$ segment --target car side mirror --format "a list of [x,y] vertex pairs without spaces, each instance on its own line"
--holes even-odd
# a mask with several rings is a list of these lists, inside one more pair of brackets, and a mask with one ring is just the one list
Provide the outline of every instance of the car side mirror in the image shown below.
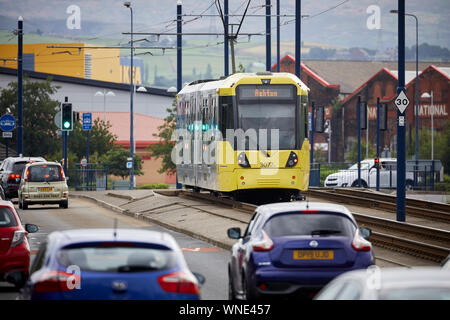
[[227,234],[229,238],[234,239],[240,239],[241,237],[241,229],[238,227],[233,227],[235,228],[230,228],[227,230]]
[[17,288],[22,288],[25,284],[26,280],[27,280],[25,275],[20,271],[16,270],[7,273],[4,278],[6,281],[7,282],[12,284]]
[[32,224],[25,224],[25,230],[29,233],[34,233],[38,231],[39,229],[40,228],[36,225]]
[[369,228],[365,227],[359,227],[359,231],[361,236],[365,239],[367,239],[371,236],[372,232],[373,231]]
[[193,274],[196,278],[199,284],[199,287],[204,286],[202,285],[206,282],[206,278],[201,274],[194,272],[193,273]]

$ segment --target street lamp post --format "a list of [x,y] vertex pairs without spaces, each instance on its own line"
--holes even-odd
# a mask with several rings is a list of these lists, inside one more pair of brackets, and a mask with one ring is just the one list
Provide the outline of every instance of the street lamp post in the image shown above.
[[421,95],[421,98],[427,98],[425,99],[431,98],[431,113],[430,111],[431,119],[431,159],[433,162],[434,158],[434,115],[433,96],[433,92],[431,89],[431,93],[428,93],[426,92]]
[[94,96],[103,96],[104,116],[104,121],[106,124],[106,96],[115,96],[114,92],[112,91],[108,91],[107,93],[105,88],[102,93],[102,91],[97,91]]
[[124,2],[124,6],[130,9],[131,19],[131,28],[130,39],[131,37],[130,45],[131,49],[130,50],[130,60],[131,58],[130,67],[130,156],[131,160],[130,175],[130,190],[134,189],[134,143],[133,134],[134,130],[133,126],[133,113],[134,115],[133,106],[134,85],[133,78],[133,56],[134,52],[133,43],[133,11],[131,6],[131,2],[127,1]]

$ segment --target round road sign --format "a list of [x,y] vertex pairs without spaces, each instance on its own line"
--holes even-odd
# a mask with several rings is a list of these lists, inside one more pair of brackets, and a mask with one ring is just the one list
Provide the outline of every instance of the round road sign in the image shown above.
[[9,114],[4,114],[0,119],[0,129],[3,131],[11,131],[15,129],[16,123],[15,117]]

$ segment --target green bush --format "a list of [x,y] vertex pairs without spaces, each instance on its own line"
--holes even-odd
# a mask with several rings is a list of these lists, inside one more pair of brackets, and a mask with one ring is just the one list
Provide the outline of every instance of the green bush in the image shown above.
[[165,183],[159,183],[155,184],[147,184],[138,186],[137,189],[168,189],[169,187],[169,185]]
[[450,175],[444,174],[444,181],[442,182],[435,182],[434,188],[435,186],[435,191],[441,191],[450,192]]

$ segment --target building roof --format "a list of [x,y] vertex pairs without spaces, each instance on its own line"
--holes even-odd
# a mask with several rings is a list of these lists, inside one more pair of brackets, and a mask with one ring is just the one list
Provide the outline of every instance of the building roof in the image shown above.
[[[312,76],[317,75],[323,82],[323,84],[335,84],[340,85],[341,94],[349,94],[353,92],[363,83],[373,75],[383,68],[390,70],[398,70],[398,61],[365,61],[343,60],[302,60],[302,69]],[[431,62],[419,61],[419,71],[423,70],[431,64],[433,64],[437,67],[443,69],[442,72],[449,72],[450,66],[450,62]],[[416,71],[416,61],[407,61],[404,68],[408,71]],[[295,63],[295,56],[287,55],[280,60],[280,63],[287,59]],[[272,68],[277,67],[275,63]]]
[[[316,73],[309,68],[309,67],[302,63],[301,64],[301,69],[306,72],[318,82],[322,85],[328,87],[339,87],[339,85],[337,84],[331,84],[329,83],[324,79]],[[295,62],[295,58],[291,55],[288,54],[280,60],[280,64],[281,64],[287,60],[292,61],[290,62]],[[271,71],[272,70],[276,69],[277,65],[277,63],[276,63],[271,67]]]
[[[130,91],[130,85],[125,83],[119,83],[96,80],[73,77],[53,74],[38,72],[27,70],[23,70],[23,74],[31,78],[40,79],[45,80],[50,77],[55,81],[90,86],[101,88],[112,89],[117,90]],[[143,92],[141,93],[156,95],[174,97],[176,93],[168,92],[166,88],[161,88],[149,87],[145,86],[147,92]],[[17,76],[17,70],[10,68],[0,67],[0,74],[5,74],[10,75]]]
[[[158,127],[164,124],[164,119],[154,117],[138,113],[134,113],[134,124],[136,148],[145,148],[150,144],[158,142],[160,139],[152,135],[159,133]],[[129,147],[130,137],[130,112],[91,112],[93,120],[97,119],[109,121],[111,125],[110,131],[117,136],[117,143],[124,147]]]

